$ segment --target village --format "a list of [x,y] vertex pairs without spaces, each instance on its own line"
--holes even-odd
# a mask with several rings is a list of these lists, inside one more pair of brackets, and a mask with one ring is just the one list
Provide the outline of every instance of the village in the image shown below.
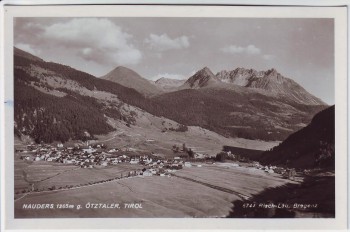
[[[259,162],[250,160],[228,151],[223,151],[215,156],[211,156],[207,154],[202,154],[194,152],[186,147],[184,144],[182,148],[174,144],[173,148],[174,156],[170,158],[164,158],[159,154],[141,154],[134,152],[129,148],[109,148],[104,144],[66,146],[60,143],[56,145],[44,144],[31,144],[22,149],[17,148],[16,152],[20,154],[20,159],[30,162],[34,162],[43,161],[61,163],[67,165],[74,165],[83,168],[101,168],[125,163],[139,165],[143,168],[130,171],[129,176],[133,176],[137,175],[148,176],[156,175],[161,176],[169,176],[176,171],[185,167],[189,168],[194,166],[201,167],[203,163],[208,164],[215,164],[215,162],[235,162],[231,164],[236,167],[242,166],[262,170],[270,174],[275,173],[283,175],[283,177],[294,178],[296,174],[295,170],[289,170],[283,167],[271,166],[262,166]],[[175,155],[180,154],[179,157]]]
[[[129,175],[137,175],[150,176],[155,175],[164,176],[169,175],[184,167],[190,167],[196,164],[191,164],[191,162],[186,161],[183,157],[175,156],[170,159],[165,159],[157,154],[139,154],[131,151],[127,148],[113,148],[109,149],[103,144],[86,145],[82,146],[66,147],[62,144],[58,144],[55,146],[48,144],[32,144],[25,147],[27,148],[16,149],[16,152],[21,154],[20,159],[30,162],[37,162],[42,161],[62,163],[62,164],[78,166],[82,168],[101,168],[124,163],[139,165],[143,166],[141,170],[130,171]],[[201,167],[198,163],[196,166]]]

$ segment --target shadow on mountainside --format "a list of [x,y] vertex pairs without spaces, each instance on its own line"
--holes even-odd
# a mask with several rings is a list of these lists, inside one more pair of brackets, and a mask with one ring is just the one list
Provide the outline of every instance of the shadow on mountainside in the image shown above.
[[230,213],[227,217],[230,218],[292,218],[296,217],[301,218],[335,218],[335,176],[307,176],[301,184],[297,183],[289,183],[285,185],[273,188],[269,188],[245,201],[238,200],[233,202],[233,207]]

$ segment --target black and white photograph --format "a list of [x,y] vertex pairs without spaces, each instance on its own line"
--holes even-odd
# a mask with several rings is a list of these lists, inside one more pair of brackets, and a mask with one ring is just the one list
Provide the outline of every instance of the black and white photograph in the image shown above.
[[337,162],[348,161],[336,145],[336,72],[336,18],[328,17],[212,17],[184,15],[180,17],[150,16],[128,17],[107,15],[103,17],[89,16],[65,17],[13,17],[12,71],[13,97],[13,123],[11,127],[13,139],[13,155],[13,219],[102,218],[203,218],[249,219],[303,218],[336,219],[336,181],[338,177]]

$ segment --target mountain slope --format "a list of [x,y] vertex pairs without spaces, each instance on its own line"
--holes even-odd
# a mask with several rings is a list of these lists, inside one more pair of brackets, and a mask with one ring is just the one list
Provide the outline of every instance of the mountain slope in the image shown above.
[[31,54],[15,47],[14,48],[14,56],[21,57],[34,61],[43,61],[42,59]]
[[146,96],[150,96],[158,94],[160,94],[162,91],[154,85],[134,71],[125,67],[119,66],[111,71],[107,74],[100,78],[110,81],[114,82],[129,88],[132,88],[145,95]]
[[[29,57],[26,53],[16,52],[14,58],[15,80],[15,89],[19,86],[21,91],[15,90],[15,130],[18,134],[29,135],[38,141],[49,141],[64,138],[63,140],[78,138],[83,139],[87,132],[92,136],[111,131],[109,119],[114,119],[130,126],[137,123],[137,115],[146,112],[159,118],[163,117],[187,126],[199,126],[225,136],[265,140],[282,140],[295,131],[308,124],[314,114],[326,107],[322,105],[315,106],[298,104],[278,97],[262,94],[255,89],[234,85],[234,90],[211,87],[223,82],[216,80],[212,73],[205,69],[193,76],[194,83],[198,86],[204,86],[197,89],[187,89],[158,95],[151,98],[145,96],[134,89],[106,80],[102,79],[64,65],[44,61],[39,58]],[[33,132],[42,120],[52,135],[45,134],[44,138]],[[56,100],[61,107],[67,104],[64,114],[55,119],[56,110],[52,108]],[[90,123],[104,129],[101,131],[79,118],[91,114],[93,115]],[[43,109],[46,113],[46,119],[38,119],[38,109]],[[68,128],[60,127],[63,132],[58,132],[56,125],[65,125],[66,122]],[[44,99],[38,104],[28,104],[39,98]],[[202,76],[207,77],[205,82],[194,80]],[[78,115],[77,127],[71,124]],[[81,107],[75,107],[77,102]],[[77,109],[78,113],[73,110]]]
[[227,71],[222,71],[216,74],[216,77],[221,81],[225,83],[237,85],[249,88],[263,90],[267,93],[271,95],[282,97],[301,104],[310,105],[322,105],[326,104],[319,99],[307,92],[307,91],[294,81],[290,79],[283,76],[274,69],[266,71],[258,71],[251,69],[238,68],[229,72]]
[[206,87],[214,85],[219,82],[218,80],[208,67],[205,67],[197,72],[186,81],[183,85],[178,88],[181,89],[189,89],[187,88],[196,89]]
[[[103,134],[112,131],[112,127],[106,123],[106,120],[97,107],[93,106],[95,102],[91,99],[77,99],[70,96],[61,97],[57,97],[43,93],[35,89],[34,87],[30,87],[16,81],[16,87],[14,92],[15,96],[15,131],[18,136],[25,135],[31,136],[37,143],[58,141],[65,142],[71,139],[92,139],[97,134]],[[16,69],[15,75],[25,75]]]
[[128,110],[128,105],[132,105],[149,111],[160,112],[163,107],[153,103],[135,90],[109,81],[100,79],[86,73],[79,71],[67,66],[51,62],[46,62],[36,57],[23,52],[18,49],[14,54],[14,79],[15,89],[14,93],[15,103],[15,131],[17,135],[28,135],[38,142],[66,141],[70,139],[80,139],[93,138],[94,135],[107,133],[113,129],[108,122],[108,117],[123,121],[126,125],[135,123],[135,112]]
[[292,167],[304,168],[325,167],[334,169],[335,141],[335,106],[331,106],[315,115],[310,124],[306,127],[292,134],[284,141],[279,145],[271,150],[266,152],[261,155],[260,161],[265,164],[285,164]]
[[184,84],[186,80],[182,80],[172,79],[162,77],[154,82],[156,86],[157,86],[163,90],[163,91],[168,92],[174,91],[178,89],[177,88]]
[[173,109],[173,111],[166,111],[164,116],[172,119],[182,124],[188,125],[199,126],[211,130],[228,137],[241,137],[251,139],[274,140],[283,140],[290,134],[308,124],[315,113],[325,108],[325,106],[308,106],[287,102],[279,98],[261,94],[254,91],[246,91],[245,87],[236,86],[236,91],[224,89],[211,88],[187,89],[160,95],[153,98],[155,102]]
[[[14,59],[15,102],[14,107],[15,112],[14,117],[15,122],[14,129],[18,139],[31,138],[36,142],[49,143],[55,141],[65,142],[71,140],[90,140],[95,138],[111,147],[130,147],[138,151],[154,153],[173,156],[172,146],[176,143],[180,145],[184,143],[195,151],[208,153],[214,155],[220,151],[223,145],[242,146],[249,146],[240,140],[236,141],[231,138],[226,138],[214,132],[198,127],[186,127],[169,119],[160,116],[165,115],[173,115],[176,110],[158,105],[133,89],[127,88],[118,84],[97,78],[88,74],[60,64],[45,61],[38,59],[29,59],[16,53]],[[266,147],[265,142],[255,141],[254,146]]]

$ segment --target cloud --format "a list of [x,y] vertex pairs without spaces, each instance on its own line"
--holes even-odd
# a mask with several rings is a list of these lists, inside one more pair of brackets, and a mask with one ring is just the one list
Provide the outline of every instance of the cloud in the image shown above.
[[249,45],[245,47],[238,46],[234,45],[230,45],[230,46],[225,47],[221,49],[222,52],[230,54],[244,54],[253,55],[257,55],[261,54],[261,49],[256,47],[255,45]]
[[150,34],[149,37],[144,40],[145,43],[149,45],[150,48],[160,52],[171,50],[175,50],[187,48],[190,46],[189,38],[187,36],[183,36],[172,39],[166,34],[158,35],[154,34]]
[[27,44],[34,46],[41,44],[43,44],[43,42],[40,36],[43,32],[43,29],[41,25],[37,23],[29,21],[24,18],[16,18],[16,22],[14,26],[14,41],[15,45],[20,43]]
[[45,27],[42,35],[45,39],[45,41],[50,41],[50,43],[54,44],[58,47],[62,46],[69,49],[75,50],[77,55],[84,59],[96,62],[101,64],[105,63],[122,65],[135,64],[139,63],[142,57],[142,54],[132,43],[133,36],[123,31],[122,28],[116,25],[108,19],[94,18],[77,18],[67,21],[54,23]]

